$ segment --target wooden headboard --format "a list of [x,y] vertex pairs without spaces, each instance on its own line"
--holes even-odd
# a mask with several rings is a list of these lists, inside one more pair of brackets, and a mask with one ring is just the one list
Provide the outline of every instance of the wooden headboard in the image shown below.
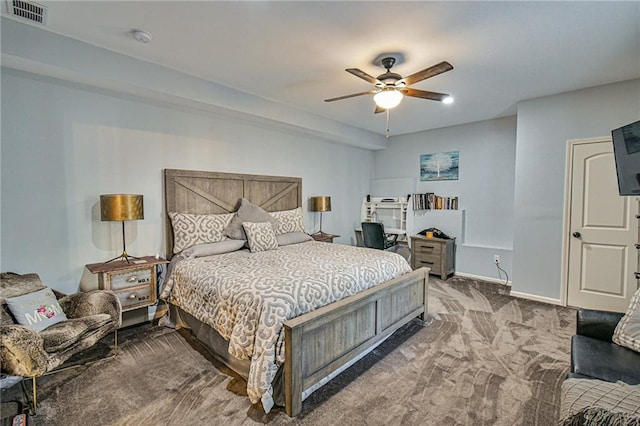
[[[245,198],[267,211],[274,211],[294,209],[302,206],[302,179],[297,177],[285,177],[226,173],[170,169],[165,169],[165,199],[166,213],[175,212],[195,214],[210,214],[229,213],[237,211],[241,199]],[[173,256],[173,231],[170,221],[167,215],[166,224],[167,258]]]

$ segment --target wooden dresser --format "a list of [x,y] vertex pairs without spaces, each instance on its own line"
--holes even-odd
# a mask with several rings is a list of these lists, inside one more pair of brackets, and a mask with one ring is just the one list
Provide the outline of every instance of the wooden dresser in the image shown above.
[[431,268],[430,274],[440,275],[442,280],[446,280],[447,276],[455,272],[455,238],[449,239],[430,238],[420,235],[410,236],[411,240],[411,265],[414,270],[422,266]]

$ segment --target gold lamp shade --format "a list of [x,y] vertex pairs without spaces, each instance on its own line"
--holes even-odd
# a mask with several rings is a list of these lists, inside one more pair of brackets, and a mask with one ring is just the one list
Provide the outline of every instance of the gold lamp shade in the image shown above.
[[130,258],[137,259],[137,257],[128,255],[126,250],[125,226],[124,221],[139,220],[144,219],[143,196],[136,194],[106,194],[100,196],[101,221],[122,221],[122,232],[123,250],[122,254],[104,263],[108,263],[119,259],[128,263]]
[[324,212],[331,211],[331,196],[316,196],[311,198],[311,211],[320,212]]
[[101,217],[101,221],[120,221],[139,220],[144,219],[143,196],[135,194],[107,194],[105,195],[100,195]]
[[331,196],[316,196],[311,198],[311,211],[320,212],[320,231],[313,235],[327,235],[322,230],[322,213],[331,211]]

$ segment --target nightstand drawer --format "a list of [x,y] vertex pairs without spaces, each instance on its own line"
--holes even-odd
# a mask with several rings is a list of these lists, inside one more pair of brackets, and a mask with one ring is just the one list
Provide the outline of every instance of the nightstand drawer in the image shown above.
[[122,291],[116,292],[116,294],[120,300],[123,311],[131,309],[140,306],[146,306],[155,303],[155,296],[150,285],[132,288]]
[[442,251],[442,244],[438,242],[422,241],[418,240],[414,240],[413,244],[415,245],[415,250],[416,254],[423,254],[427,255],[432,254],[439,256]]
[[114,291],[120,290],[145,284],[149,287],[149,285],[152,281],[152,272],[153,268],[146,268],[132,271],[126,271],[119,273],[108,273],[110,282],[109,288]]
[[420,253],[416,255],[415,264],[416,268],[421,267],[427,267],[431,268],[431,273],[436,274],[440,274],[441,270],[441,259],[440,255],[428,255]]

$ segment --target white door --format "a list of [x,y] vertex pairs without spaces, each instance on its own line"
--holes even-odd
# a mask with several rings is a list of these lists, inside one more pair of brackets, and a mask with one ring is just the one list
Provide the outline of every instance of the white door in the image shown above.
[[613,147],[610,138],[597,140],[571,141],[569,146],[570,164],[568,204],[569,208],[569,225],[565,230],[571,234],[566,236],[568,243],[567,290],[567,304],[576,307],[622,312],[626,310],[630,299],[637,287],[637,281],[634,274],[638,269],[638,251],[635,245],[638,241],[638,197],[619,197],[617,183]]

